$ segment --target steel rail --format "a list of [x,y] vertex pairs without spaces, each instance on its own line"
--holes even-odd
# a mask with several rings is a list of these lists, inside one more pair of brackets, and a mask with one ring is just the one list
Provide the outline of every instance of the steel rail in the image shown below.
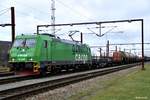
[[0,78],[3,77],[7,76],[14,75],[14,72],[0,72]]
[[119,66],[108,68],[103,69],[99,70],[95,70],[83,72],[79,72],[78,74],[74,74],[66,75],[65,76],[61,78],[57,78],[52,80],[45,81],[34,84],[26,85],[20,87],[4,90],[0,91],[0,100],[6,100],[15,99],[19,99],[20,97],[24,97],[28,95],[31,95],[39,93],[53,89],[60,87],[65,86],[69,84],[70,84],[81,81],[82,80],[88,79],[94,77],[103,75],[118,71],[129,68],[133,67],[137,65],[139,65],[139,63],[135,63],[137,64],[131,64]]
[[37,76],[23,76],[19,75],[21,76],[12,75],[10,76],[0,77],[0,85],[5,84],[16,82],[26,80],[37,78],[39,77]]

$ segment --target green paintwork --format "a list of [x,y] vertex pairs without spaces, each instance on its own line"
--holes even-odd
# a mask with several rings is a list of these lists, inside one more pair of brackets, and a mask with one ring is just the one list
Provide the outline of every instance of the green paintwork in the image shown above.
[[26,39],[26,41],[32,39],[36,40],[35,41],[35,45],[31,47],[25,46],[17,46],[19,47],[12,46],[10,53],[9,62],[13,63],[18,62],[36,62],[38,63],[46,61],[53,63],[54,62],[63,62],[67,61],[68,62],[83,61],[84,63],[88,61],[91,61],[91,53],[90,48],[86,45],[64,40],[48,36],[49,35],[44,35],[40,34],[42,35],[21,35],[16,37],[16,40],[22,40]]

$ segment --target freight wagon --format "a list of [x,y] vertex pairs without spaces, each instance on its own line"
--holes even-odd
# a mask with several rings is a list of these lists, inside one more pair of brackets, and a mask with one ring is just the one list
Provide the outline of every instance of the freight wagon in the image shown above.
[[113,55],[112,60],[114,64],[124,64],[136,62],[141,60],[140,59],[138,56],[131,53],[120,51],[116,51],[112,53],[114,54]]

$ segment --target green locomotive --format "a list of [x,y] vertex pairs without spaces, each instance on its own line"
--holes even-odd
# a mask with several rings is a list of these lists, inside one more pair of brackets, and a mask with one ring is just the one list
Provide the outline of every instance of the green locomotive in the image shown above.
[[87,67],[87,65],[91,64],[91,51],[89,47],[85,44],[83,44],[76,42],[71,41],[58,38],[54,37],[53,35],[47,34],[39,34],[37,35],[21,35],[17,36],[9,53],[9,63],[12,64],[12,68],[17,71],[24,71],[22,70],[30,71],[37,74],[42,73],[52,72],[56,70],[57,69],[65,69],[81,67]]

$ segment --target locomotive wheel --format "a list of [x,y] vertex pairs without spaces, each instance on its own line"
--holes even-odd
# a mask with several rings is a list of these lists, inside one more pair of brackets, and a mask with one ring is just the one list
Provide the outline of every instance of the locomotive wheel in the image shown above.
[[52,72],[52,66],[47,66],[47,72]]

